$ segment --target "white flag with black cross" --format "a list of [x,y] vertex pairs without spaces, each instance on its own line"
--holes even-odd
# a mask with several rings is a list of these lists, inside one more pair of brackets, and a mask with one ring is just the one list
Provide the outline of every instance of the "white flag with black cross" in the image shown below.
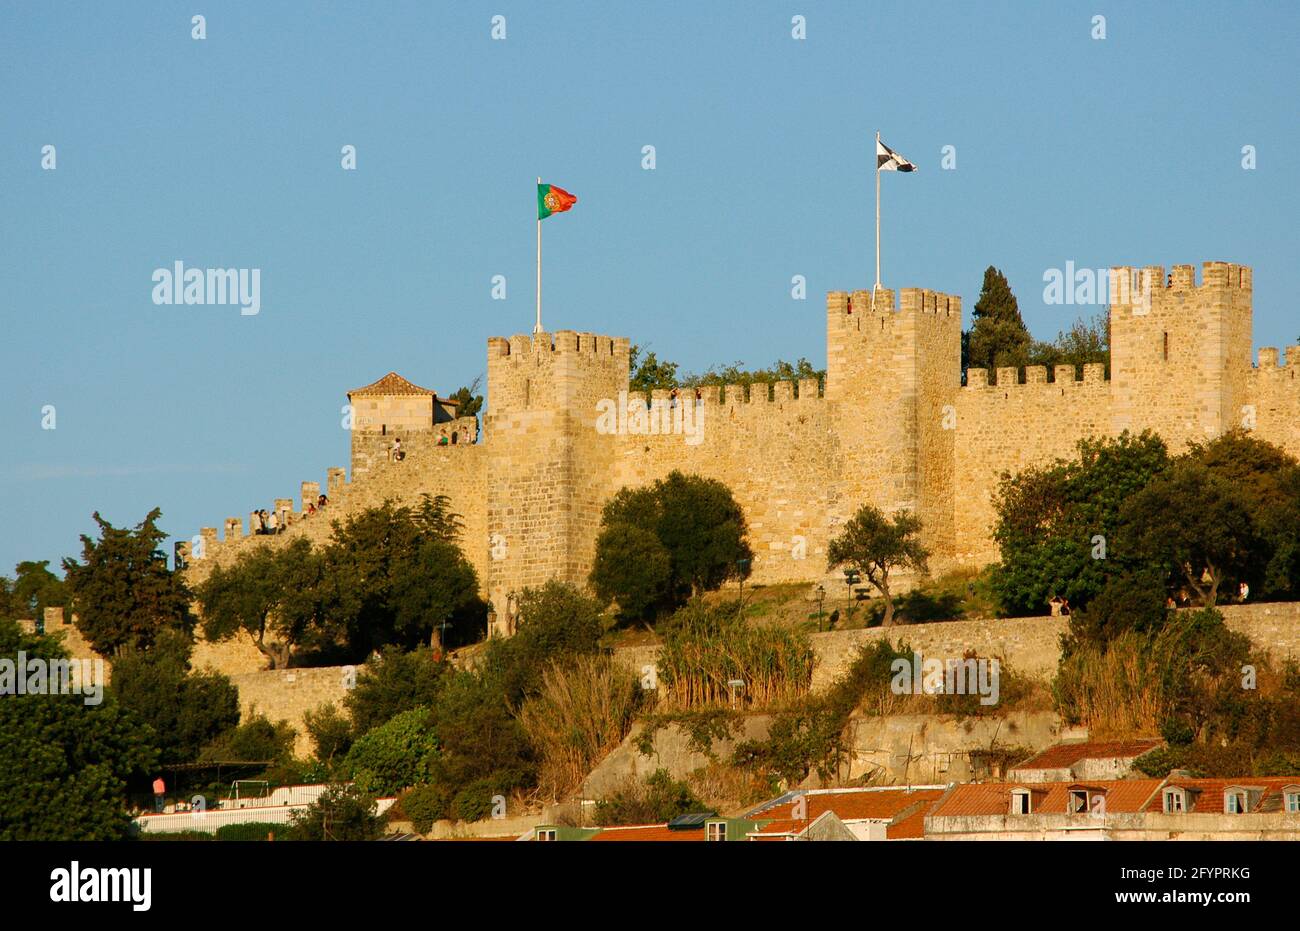
[[872,305],[874,310],[875,291],[881,287],[880,266],[880,172],[887,171],[913,172],[917,170],[916,166],[898,153],[883,144],[877,131],[876,136],[876,154],[877,158],[876,175],[876,277],[872,293]]
[[910,172],[916,170],[916,166],[905,158],[881,142],[877,133],[876,147],[877,151],[877,170],[882,171],[897,171]]

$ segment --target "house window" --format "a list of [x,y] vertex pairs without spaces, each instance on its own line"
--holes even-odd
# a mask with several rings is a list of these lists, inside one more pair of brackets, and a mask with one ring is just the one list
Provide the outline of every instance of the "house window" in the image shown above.
[[1300,791],[1294,792],[1287,792],[1285,796],[1285,810],[1290,813],[1300,813]]
[[1070,790],[1069,795],[1069,813],[1088,813],[1088,794],[1086,790]]
[[709,822],[706,827],[706,841],[723,841],[727,840],[727,826],[726,822],[717,821],[719,822]]
[[1246,796],[1244,792],[1230,792],[1225,795],[1225,813],[1232,814],[1243,814],[1247,812],[1248,805]]
[[1181,813],[1185,811],[1185,797],[1183,791],[1176,789],[1171,789],[1164,792],[1164,813]]
[[1027,815],[1031,813],[1031,802],[1030,795],[1028,791],[1021,790],[1012,792],[1011,801],[1011,814]]
[[557,833],[556,829],[538,829],[536,832],[536,841],[557,841]]

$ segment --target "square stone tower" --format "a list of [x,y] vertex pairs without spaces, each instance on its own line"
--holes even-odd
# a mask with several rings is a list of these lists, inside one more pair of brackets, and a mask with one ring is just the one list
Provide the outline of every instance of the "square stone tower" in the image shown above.
[[961,298],[923,289],[902,289],[896,304],[893,290],[877,289],[873,303],[871,291],[827,293],[827,344],[828,362],[825,397],[833,403],[842,459],[839,506],[842,519],[850,516],[862,503],[872,503],[888,514],[905,509],[923,518],[923,537],[935,552],[947,552],[952,547],[954,403],[960,383]]
[[1199,285],[1192,265],[1175,265],[1167,278],[1162,266],[1150,266],[1139,271],[1125,266],[1111,269],[1112,431],[1153,429],[1161,434],[1174,452],[1192,440],[1203,442],[1241,424],[1252,363],[1252,269],[1247,266],[1221,262],[1204,262]]
[[629,382],[629,339],[569,331],[488,339],[488,406],[485,418],[486,441],[490,446],[487,512],[490,554],[486,585],[496,613],[498,632],[508,633],[511,595],[553,579],[583,586],[592,564],[595,538],[604,501],[612,494],[617,437],[598,434],[596,427],[598,401],[618,398]]

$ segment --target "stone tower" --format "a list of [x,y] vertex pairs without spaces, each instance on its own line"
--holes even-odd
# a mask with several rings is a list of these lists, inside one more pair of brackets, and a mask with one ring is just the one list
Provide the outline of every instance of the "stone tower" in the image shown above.
[[1241,424],[1252,361],[1252,270],[1246,266],[1221,262],[1204,262],[1199,285],[1192,265],[1176,265],[1167,279],[1162,266],[1151,266],[1139,271],[1124,266],[1111,270],[1112,431],[1153,429],[1162,435],[1173,452],[1191,441],[1205,441]]
[[871,291],[827,293],[827,371],[825,397],[835,405],[835,421],[843,460],[840,501],[845,518],[861,503],[870,501],[888,514],[904,508],[923,517],[926,542],[938,551],[952,547],[952,482],[954,403],[960,380],[961,298],[922,289],[902,289],[896,304],[893,290],[877,290],[873,306]]
[[499,632],[509,633],[512,597],[526,586],[539,586],[551,579],[584,585],[591,566],[601,508],[612,492],[617,437],[599,435],[596,429],[597,403],[603,399],[617,399],[629,381],[629,339],[561,331],[488,339],[488,412],[485,418],[485,434],[494,451],[488,466],[487,518],[490,553],[486,584]]

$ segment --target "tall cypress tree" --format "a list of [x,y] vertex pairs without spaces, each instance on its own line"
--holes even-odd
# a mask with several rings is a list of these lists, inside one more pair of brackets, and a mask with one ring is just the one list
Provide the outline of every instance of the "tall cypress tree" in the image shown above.
[[1003,272],[990,265],[985,272],[980,296],[974,308],[972,327],[963,340],[963,370],[970,367],[989,369],[992,377],[996,368],[1006,366],[1024,366],[1029,360],[1032,338],[1021,317],[1016,299]]

